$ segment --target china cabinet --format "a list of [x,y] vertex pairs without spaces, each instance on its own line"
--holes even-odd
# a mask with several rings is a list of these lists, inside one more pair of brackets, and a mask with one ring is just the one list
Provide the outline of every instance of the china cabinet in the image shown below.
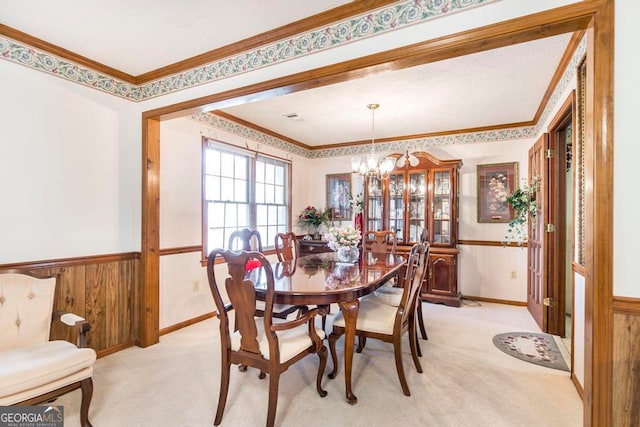
[[399,253],[409,252],[411,246],[420,240],[421,232],[425,227],[428,231],[428,239],[431,245],[429,260],[430,268],[421,292],[422,300],[442,303],[453,306],[461,306],[461,296],[457,284],[457,260],[459,251],[457,247],[458,215],[458,186],[459,170],[462,165],[461,160],[440,160],[425,152],[414,153],[419,161],[415,166],[396,167],[385,177],[371,177],[365,179],[365,194],[364,219],[365,231],[391,230],[397,234]]

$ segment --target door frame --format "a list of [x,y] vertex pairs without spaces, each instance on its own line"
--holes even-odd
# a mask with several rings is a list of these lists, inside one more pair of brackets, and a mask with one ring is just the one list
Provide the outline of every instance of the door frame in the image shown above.
[[[566,286],[572,286],[573,282],[566,283],[566,273],[567,267],[571,267],[571,260],[566,259],[566,248],[565,239],[567,230],[573,231],[574,221],[567,225],[565,212],[566,200],[565,162],[566,156],[566,145],[558,139],[558,131],[571,123],[573,132],[572,143],[572,158],[575,159],[576,97],[574,89],[563,103],[547,128],[549,136],[549,147],[554,153],[550,161],[550,169],[548,187],[548,196],[546,201],[548,208],[548,222],[553,224],[555,229],[553,233],[548,233],[549,240],[548,245],[549,250],[546,262],[548,268],[547,277],[548,282],[547,293],[554,300],[554,304],[548,308],[547,333],[563,336],[566,329],[564,310],[565,304]],[[573,359],[573,336],[571,340]]]
[[613,77],[614,8],[613,0],[585,0],[561,7],[401,48],[210,95],[142,112],[142,207],[140,282],[140,328],[137,343],[144,347],[159,342],[159,221],[160,121],[197,112],[208,111],[238,102],[345,81],[353,76],[426,63],[572,31],[587,30],[587,100],[585,108],[585,332],[584,425],[610,425],[612,420],[613,294]]

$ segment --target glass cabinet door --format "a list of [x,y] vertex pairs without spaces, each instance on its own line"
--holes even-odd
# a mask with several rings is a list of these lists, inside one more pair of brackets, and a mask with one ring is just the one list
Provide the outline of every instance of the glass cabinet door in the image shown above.
[[396,233],[396,238],[399,243],[404,241],[404,212],[405,208],[404,199],[404,174],[399,173],[389,175],[389,229]]
[[451,188],[452,190],[450,171],[434,171],[433,190],[433,243],[438,243],[447,244],[451,243]]
[[409,207],[408,215],[409,233],[408,238],[409,242],[418,242],[423,229],[426,223],[425,209],[426,203],[426,176],[425,172],[414,172],[409,175],[408,201]]
[[383,230],[383,210],[382,187],[382,183],[380,179],[371,176],[368,181],[367,219],[366,229],[372,231],[379,231]]

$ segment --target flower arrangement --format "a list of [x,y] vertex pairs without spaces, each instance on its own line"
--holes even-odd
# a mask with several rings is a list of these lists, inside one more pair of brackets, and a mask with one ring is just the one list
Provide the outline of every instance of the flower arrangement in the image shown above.
[[364,199],[362,191],[355,196],[356,197],[350,196],[349,201],[350,204],[352,209],[355,214],[361,213],[363,212],[364,204]]
[[329,222],[329,210],[327,209],[322,210],[317,208],[313,206],[308,206],[303,209],[301,213],[298,217],[299,223],[305,225],[311,225],[317,227],[321,225],[327,225]]
[[537,215],[538,209],[537,203],[535,198],[535,194],[539,187],[541,179],[539,176],[533,176],[531,183],[527,183],[527,179],[523,179],[524,183],[522,187],[517,189],[512,193],[507,196],[506,200],[513,208],[515,212],[515,216],[508,224],[507,234],[504,239],[503,244],[510,242],[516,242],[520,245],[528,241],[527,230],[528,217],[535,219]]
[[327,242],[328,247],[336,252],[341,248],[346,247],[353,248],[357,247],[361,239],[361,234],[359,230],[350,225],[343,227],[334,227],[329,229],[327,233],[324,234],[324,238]]

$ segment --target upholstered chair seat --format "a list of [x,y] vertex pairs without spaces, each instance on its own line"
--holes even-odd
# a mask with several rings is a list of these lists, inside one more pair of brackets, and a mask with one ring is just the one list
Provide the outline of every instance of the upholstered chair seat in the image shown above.
[[73,344],[66,341],[56,340],[11,349],[0,352],[0,405],[10,405],[39,396],[52,390],[67,386],[92,376],[94,363],[96,359],[95,351],[87,348],[79,349]]
[[[357,330],[364,330],[387,335],[392,335],[397,311],[397,307],[392,306],[380,303],[368,298],[363,298],[360,302],[360,306],[357,319]],[[334,319],[333,325],[344,328],[346,325],[342,312],[338,312]]]
[[[281,362],[285,362],[300,353],[314,344],[310,336],[308,324],[306,323],[291,329],[276,332],[278,339],[279,356]],[[257,339],[260,351],[266,360],[269,360],[269,343],[264,331],[264,322],[256,322],[257,335]],[[231,350],[236,351],[240,350],[241,340],[241,334],[239,330],[230,335],[231,343]],[[321,339],[325,339],[325,332],[321,329],[315,328],[316,333]],[[280,321],[274,318],[274,324],[283,323],[285,321]]]

